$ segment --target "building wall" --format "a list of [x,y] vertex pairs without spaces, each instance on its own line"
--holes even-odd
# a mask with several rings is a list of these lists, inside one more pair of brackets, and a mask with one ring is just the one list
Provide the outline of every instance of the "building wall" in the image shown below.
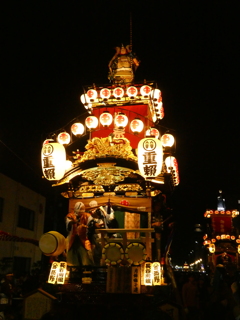
[[[46,202],[45,197],[35,192],[15,181],[0,173],[0,198],[3,198],[3,207],[2,216],[0,220],[0,230],[1,230],[15,236],[39,240],[43,233],[45,213],[45,204]],[[31,265],[35,262],[41,260],[42,254],[38,246],[26,242],[0,241],[0,260],[4,258],[23,257],[31,259]],[[19,206],[21,206],[34,211],[34,225],[33,230],[18,227],[18,218]]]

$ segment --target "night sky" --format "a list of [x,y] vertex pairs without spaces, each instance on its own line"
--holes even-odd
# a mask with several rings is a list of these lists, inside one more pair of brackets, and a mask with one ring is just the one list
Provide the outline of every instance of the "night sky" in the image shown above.
[[169,4],[165,1],[123,1],[119,2],[105,1],[93,1],[83,4],[79,1],[60,3],[56,1],[47,2],[16,1],[2,6],[1,67],[0,163],[0,171],[27,186],[31,187],[45,195],[49,195],[53,191],[48,181],[42,179],[40,156],[42,143],[50,132],[63,128],[74,118],[84,114],[85,110],[78,98],[83,92],[82,86],[94,83],[99,84],[108,83],[108,63],[115,52],[114,47],[123,43],[128,45],[130,37],[130,12],[132,17],[132,30],[133,50],[141,61],[135,77],[135,81],[155,80],[162,92],[165,111],[165,117],[160,124],[165,128],[172,129],[177,140],[176,158],[178,158],[181,182],[174,192],[171,200],[177,227],[173,245],[173,254],[178,251],[176,246],[180,242],[187,252],[191,247],[190,240],[195,223],[202,223],[204,211],[208,208],[216,209],[216,199],[219,189],[223,189],[228,209],[237,208],[240,197],[239,140],[239,23],[237,1],[214,1],[210,4],[200,1],[191,5]]

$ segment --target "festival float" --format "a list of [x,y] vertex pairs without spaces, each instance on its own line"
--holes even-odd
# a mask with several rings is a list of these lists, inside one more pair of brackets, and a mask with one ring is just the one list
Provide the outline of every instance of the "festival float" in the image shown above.
[[236,220],[237,222],[239,216],[239,212],[237,209],[229,210],[226,209],[225,199],[223,197],[221,189],[217,198],[217,209],[208,209],[204,214],[204,216],[208,222],[207,233],[203,237],[203,243],[208,252],[208,264],[213,272],[217,267],[222,267],[226,268],[228,272],[233,272],[239,269],[240,238],[239,229],[238,231]]
[[[154,292],[157,288],[166,287],[166,273],[169,268],[165,268],[165,252],[160,252],[159,237],[155,237],[164,222],[157,215],[153,216],[153,205],[161,205],[158,213],[161,217],[161,211],[179,182],[178,162],[174,155],[175,151],[175,139],[171,132],[160,125],[165,113],[162,98],[162,92],[154,81],[134,82],[134,73],[140,64],[131,46],[116,47],[116,52],[109,64],[109,83],[101,85],[94,84],[84,86],[80,99],[86,110],[85,120],[71,122],[69,129],[51,134],[43,143],[41,154],[43,175],[55,188],[59,188],[61,195],[69,200],[69,207],[66,222],[72,225],[67,229],[71,235],[66,237],[56,231],[50,231],[42,235],[38,245],[44,255],[51,257],[52,262],[48,283],[62,285],[61,292],[73,292],[75,287],[77,291],[100,293],[122,293],[134,295]],[[78,239],[78,244],[85,256],[81,261],[68,257],[73,236]],[[88,135],[87,144],[83,146],[82,139]]]

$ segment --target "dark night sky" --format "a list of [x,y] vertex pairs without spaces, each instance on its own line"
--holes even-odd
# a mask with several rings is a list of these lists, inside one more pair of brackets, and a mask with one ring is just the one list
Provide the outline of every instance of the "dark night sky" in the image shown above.
[[135,78],[138,82],[144,79],[155,80],[162,91],[165,115],[161,125],[175,130],[181,183],[174,192],[172,200],[175,217],[178,226],[174,243],[181,241],[182,246],[189,247],[188,234],[193,228],[194,223],[201,221],[205,209],[209,207],[215,209],[218,190],[223,189],[228,209],[237,208],[237,201],[240,197],[239,140],[239,25],[237,13],[237,1],[212,1],[211,5],[201,2],[190,4],[167,4],[167,1],[123,1],[119,2],[101,1],[93,1],[83,5],[80,1],[64,2],[43,2],[17,1],[3,7],[1,47],[1,105],[0,128],[0,171],[28,186],[32,186],[43,193],[50,190],[48,182],[41,179],[40,154],[42,142],[48,133],[63,127],[72,119],[86,112],[79,100],[83,85],[95,83],[99,84],[107,83],[108,63],[115,52],[114,47],[122,43],[129,44],[129,16],[132,11],[133,35],[133,50],[142,61]]

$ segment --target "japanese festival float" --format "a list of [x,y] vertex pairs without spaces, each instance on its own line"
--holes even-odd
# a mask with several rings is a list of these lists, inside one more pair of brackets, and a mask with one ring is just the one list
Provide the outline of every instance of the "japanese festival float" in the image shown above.
[[[43,254],[53,258],[48,282],[54,284],[63,284],[62,288],[81,284],[82,292],[97,283],[94,292],[141,294],[152,288],[166,286],[166,271],[163,272],[165,253],[161,252],[159,238],[154,235],[159,234],[163,218],[161,214],[165,209],[164,205],[179,182],[178,162],[174,156],[175,148],[175,140],[172,134],[159,129],[160,123],[164,116],[164,110],[161,91],[153,80],[134,83],[134,73],[139,64],[138,59],[132,51],[131,46],[116,47],[116,52],[109,64],[109,84],[84,86],[80,99],[87,111],[84,123],[80,121],[73,122],[68,131],[59,132],[53,137],[47,137],[43,144],[41,153],[43,174],[46,179],[53,183],[53,187],[60,188],[62,196],[69,199],[69,208],[66,218],[67,237],[55,231],[50,231],[42,235],[39,246]],[[89,138],[83,151],[81,140],[87,133]],[[79,147],[71,151],[72,144],[76,145],[79,140]],[[158,213],[154,212],[154,206],[158,206]]]
[[213,273],[217,267],[224,267],[229,272],[233,272],[239,269],[240,237],[238,226],[239,212],[237,209],[230,210],[226,208],[225,200],[223,197],[221,189],[217,198],[217,209],[209,209],[205,211],[204,217],[208,220],[207,229],[207,233],[203,237],[203,243],[206,248],[208,252],[208,263]]

